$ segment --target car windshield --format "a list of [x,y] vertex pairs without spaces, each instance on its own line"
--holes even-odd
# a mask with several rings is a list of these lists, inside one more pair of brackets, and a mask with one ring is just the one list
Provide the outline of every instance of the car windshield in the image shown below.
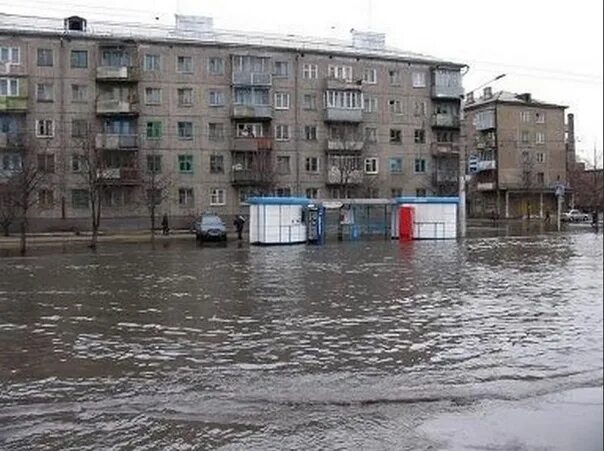
[[219,217],[215,216],[203,216],[201,222],[204,225],[222,225],[223,223],[221,219]]

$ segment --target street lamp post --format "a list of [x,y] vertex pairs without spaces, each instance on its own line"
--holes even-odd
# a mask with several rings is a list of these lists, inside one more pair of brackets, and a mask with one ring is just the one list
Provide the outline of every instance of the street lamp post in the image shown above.
[[[463,239],[466,235],[466,193],[467,183],[465,170],[466,166],[467,154],[466,150],[468,145],[466,141],[462,147],[460,156],[459,187],[459,234]],[[467,91],[469,93],[479,89],[493,82],[503,78],[508,74],[502,73],[471,90]]]

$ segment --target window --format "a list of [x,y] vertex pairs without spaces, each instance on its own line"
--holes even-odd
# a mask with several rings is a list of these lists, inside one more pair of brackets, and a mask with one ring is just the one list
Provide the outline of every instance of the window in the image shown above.
[[145,103],[148,105],[160,105],[161,103],[161,89],[159,88],[152,88],[148,87],[146,88],[145,89]]
[[208,124],[209,134],[209,140],[214,141],[222,141],[224,138],[224,128],[222,123],[210,123]]
[[287,77],[288,75],[289,70],[289,66],[288,62],[282,61],[275,61],[274,66],[274,70],[273,75],[276,77]]
[[36,88],[36,97],[38,102],[53,102],[53,83],[38,83]]
[[526,144],[530,142],[530,132],[528,131],[522,131],[521,134],[521,142]]
[[54,135],[54,121],[46,119],[44,120],[36,120],[36,136],[44,138],[52,138]]
[[389,78],[390,84],[395,86],[401,84],[401,74],[399,70],[389,70]]
[[536,123],[542,124],[545,123],[545,113],[543,112],[537,112],[535,115],[535,119]]
[[390,101],[389,99],[389,104],[390,112],[394,114],[401,114],[403,113],[402,100],[392,99]]
[[303,65],[303,69],[302,76],[303,74],[303,79],[317,79],[318,77],[318,66],[315,64],[305,64]]
[[161,156],[162,155],[147,155],[146,159],[147,163],[147,172],[152,173],[159,173],[162,171]]
[[40,171],[44,173],[55,173],[55,163],[54,154],[37,154],[37,166]]
[[412,84],[413,88],[422,88],[426,87],[426,73],[424,72],[413,72],[412,77]]
[[177,124],[178,136],[181,139],[192,139],[193,137],[193,126],[192,122],[178,122]]
[[403,171],[403,159],[399,157],[389,158],[389,169],[391,173],[402,173]]
[[217,174],[224,173],[224,157],[221,155],[211,155],[210,158],[210,173]]
[[73,84],[71,87],[72,97],[72,101],[75,102],[86,102],[88,99],[88,89],[87,85]]
[[352,81],[352,66],[342,66],[330,65],[328,68],[328,77],[333,78],[339,79],[350,82]]
[[77,173],[81,172],[84,168],[85,164],[85,161],[83,156],[78,154],[73,154],[71,157],[71,170],[73,173]]
[[453,142],[453,133],[448,131],[437,131],[436,134],[436,141],[440,143],[449,143]]
[[426,197],[426,189],[422,188],[417,188],[416,191],[416,197]]
[[401,197],[403,196],[403,192],[402,188],[391,188],[391,196],[392,198]]
[[545,133],[541,132],[537,132],[536,135],[536,144],[545,144]]
[[529,111],[523,111],[519,114],[521,114],[521,121],[526,123],[530,122],[530,119],[531,115]]
[[87,209],[89,206],[89,191],[84,189],[72,189],[71,192],[72,208],[77,209]]
[[226,200],[225,189],[220,189],[214,188],[210,190],[210,205],[213,206],[221,206],[226,204]]
[[303,109],[308,110],[316,110],[316,95],[312,94],[304,94],[303,99]]
[[287,187],[281,187],[275,189],[275,195],[278,197],[290,197],[291,195],[291,188]]
[[15,78],[0,78],[0,96],[19,96],[19,80]]
[[401,143],[402,141],[402,134],[400,129],[390,129],[390,143]]
[[7,63],[20,64],[20,48],[16,47],[0,47],[0,63]]
[[414,116],[421,117],[425,116],[427,108],[426,107],[426,103],[424,100],[420,100],[416,99],[414,103]]
[[224,99],[224,95],[222,91],[216,90],[210,90],[209,93],[209,105],[212,106],[223,106],[225,102]]
[[542,152],[537,152],[536,155],[536,162],[539,163],[544,163],[545,161],[545,154]]
[[149,139],[157,139],[161,138],[162,134],[162,122],[160,121],[148,121],[146,124],[146,137]]
[[418,129],[414,130],[414,143],[425,143],[425,130],[423,129]]
[[370,127],[366,127],[368,128],[365,128],[365,140],[369,143],[376,143],[378,142],[377,135],[377,128]]
[[190,56],[177,56],[177,69],[176,69],[178,73],[193,73],[193,64],[192,57]]
[[193,89],[191,88],[178,88],[177,91],[177,98],[178,106],[181,107],[185,107],[192,106],[193,104]]
[[71,50],[71,68],[88,68],[88,52],[85,50]]
[[222,58],[218,57],[210,57],[208,61],[208,71],[210,75],[223,75],[224,73],[224,62]]
[[363,97],[361,92],[355,91],[348,91],[330,90],[326,92],[326,105],[328,108],[351,109],[361,109],[364,107],[363,102]]
[[2,170],[7,171],[14,171],[18,170],[22,168],[22,159],[20,154],[16,153],[2,153]]
[[156,54],[145,54],[144,57],[144,70],[147,71],[160,71],[160,55]]
[[536,181],[538,185],[544,185],[545,181],[544,177],[544,173],[542,172],[538,172],[536,175]]
[[378,106],[378,98],[373,96],[365,96],[364,99],[364,106],[363,111],[366,113],[373,113],[377,112]]
[[425,159],[420,158],[416,158],[415,160],[414,167],[414,172],[417,173],[422,173],[426,172],[426,163]]
[[378,172],[378,158],[372,157],[370,158],[366,158],[364,162],[364,169],[365,173],[370,174],[377,174]]
[[275,109],[279,109],[284,110],[289,109],[290,103],[290,97],[289,93],[280,92],[276,92],[274,95]]
[[377,70],[373,68],[365,68],[363,74],[363,83],[370,84],[376,84],[377,82]]
[[178,155],[178,162],[179,172],[184,173],[192,173],[193,171],[193,155]]
[[305,139],[307,140],[316,141],[317,139],[317,127],[315,126],[306,126],[304,127]]
[[285,141],[290,139],[289,129],[289,125],[277,125],[275,128],[275,139],[279,141]]
[[290,174],[290,157],[288,156],[277,156],[277,171],[279,175],[286,175]]
[[318,199],[319,197],[319,189],[317,188],[307,188],[305,192],[307,198],[312,199]]
[[319,158],[315,157],[307,157],[305,161],[305,166],[306,172],[317,173],[319,172]]
[[71,136],[75,138],[82,138],[88,136],[88,122],[83,119],[73,119],[71,123]]
[[50,49],[41,48],[37,49],[37,65],[39,66],[52,67],[53,65],[53,50],[51,49]]
[[258,123],[236,123],[236,137],[248,137],[253,138],[264,137],[264,128],[262,124]]
[[178,198],[179,206],[184,207],[192,207],[194,204],[194,193],[192,188],[179,188],[178,193]]

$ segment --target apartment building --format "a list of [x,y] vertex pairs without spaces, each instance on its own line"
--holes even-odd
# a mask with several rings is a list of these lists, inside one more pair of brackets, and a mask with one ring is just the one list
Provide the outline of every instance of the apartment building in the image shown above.
[[472,92],[468,95],[464,106],[468,155],[473,175],[468,191],[469,215],[476,217],[494,216],[509,218],[545,216],[548,210],[553,217],[557,209],[556,187],[566,184],[565,107],[533,99],[530,93],[517,94],[504,91],[494,93],[488,86],[479,98],[475,98]]
[[461,75],[464,65],[386,47],[384,34],[352,31],[351,43],[303,37],[228,32],[215,29],[210,18],[177,15],[175,27],[150,27],[87,22],[83,17],[37,20],[3,14],[0,19],[0,149],[4,181],[16,169],[23,151],[33,152],[47,176],[32,214],[37,228],[65,228],[73,224],[85,225],[89,214],[89,192],[82,176],[82,153],[92,148],[102,161],[104,226],[139,227],[148,224],[146,199],[156,187],[149,182],[163,179],[157,214],[168,213],[174,226],[187,225],[194,216],[209,209],[228,218],[245,210],[245,200],[251,195],[296,195],[324,199],[413,195],[452,195],[458,193]]

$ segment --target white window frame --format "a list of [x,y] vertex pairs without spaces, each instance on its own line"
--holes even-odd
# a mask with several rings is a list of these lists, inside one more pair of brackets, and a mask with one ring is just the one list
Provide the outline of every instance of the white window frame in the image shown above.
[[[414,174],[423,174],[427,173],[427,162],[425,158],[415,158],[414,161],[414,165],[413,170],[414,168]],[[423,161],[423,169],[422,171],[418,171],[417,168],[417,163],[421,161]]]
[[306,157],[305,162],[305,171],[308,173],[316,174],[320,173],[321,168],[320,167],[320,158],[318,157]]
[[401,99],[390,99],[388,103],[389,103],[389,110],[391,114],[396,114],[400,115],[404,113],[403,102]]
[[[190,55],[177,55],[176,58],[176,72],[178,73],[187,74],[191,74],[194,72],[193,67],[193,57]],[[184,70],[179,67],[179,58],[189,59],[190,63],[190,67],[188,69],[184,69]]]
[[221,90],[213,89],[208,91],[208,102],[209,106],[214,107],[223,107],[225,104],[225,99],[224,92]]
[[365,68],[363,72],[363,83],[366,84],[377,84],[377,69],[375,68]]
[[529,123],[530,122],[531,112],[529,111],[521,111],[520,113],[521,117],[521,121],[525,123]]
[[304,128],[304,139],[308,141],[317,141],[318,139],[318,127],[315,125],[305,125]]
[[211,189],[210,190],[210,206],[222,206],[226,205],[226,190],[222,188],[213,188]]
[[378,110],[378,97],[374,96],[363,96],[364,98],[363,112],[366,113],[376,113]]
[[[54,120],[50,119],[40,119],[36,121],[36,138],[54,138],[54,131],[55,125]],[[42,133],[40,133],[42,127]]]
[[[216,56],[213,56],[208,58],[208,74],[215,76],[220,76],[224,75],[225,71],[225,67],[224,58]],[[219,70],[217,71],[213,71],[212,68],[212,61],[219,61]]]
[[[162,92],[161,88],[153,87],[145,87],[145,104],[148,105],[161,105],[162,103]],[[150,97],[150,93],[156,91],[157,91],[159,95],[157,100],[155,100]]]
[[348,82],[352,82],[353,77],[352,66],[340,65],[328,65],[328,74],[329,78],[339,79]]
[[316,64],[304,64],[303,67],[302,78],[305,79],[311,80],[312,79],[317,79],[318,77],[318,65]]
[[0,46],[0,63],[4,64],[8,63],[18,65],[20,64],[20,47]]
[[158,54],[147,53],[144,55],[143,66],[144,71],[156,72],[161,70],[161,56],[162,55]]
[[542,112],[540,111],[535,113],[535,122],[538,124],[544,124],[546,115],[545,112]]
[[[36,101],[41,102],[54,102],[54,83],[42,82],[44,83],[36,83]],[[48,90],[47,97],[41,96],[41,87],[42,91],[46,91],[46,87]]]
[[366,127],[365,130],[365,140],[369,143],[377,143],[378,141],[378,129],[375,127]]
[[[194,126],[192,121],[178,121],[177,124],[177,138],[181,140],[192,140],[194,136]],[[181,135],[180,132],[181,129],[179,125],[180,123],[187,124],[191,124],[190,128],[191,134],[189,135]],[[184,127],[183,130],[185,129]]]
[[376,157],[369,157],[364,159],[364,172],[367,174],[378,174],[379,172],[379,159]]
[[412,87],[415,88],[425,88],[427,85],[426,78],[426,72],[414,71],[412,74]]
[[545,144],[546,139],[545,138],[545,133],[543,132],[536,132],[535,137],[535,144],[537,144],[541,145]]
[[[179,207],[184,208],[190,208],[194,206],[195,202],[195,195],[194,188],[190,187],[178,187],[178,203]],[[181,192],[184,193],[183,197],[185,202],[181,202]]]
[[311,188],[306,188],[305,193],[307,198],[312,199],[319,199],[320,197],[320,190],[319,188],[309,187]]
[[274,95],[274,108],[277,110],[288,110],[290,107],[290,94],[287,92],[275,92]]
[[536,152],[536,162],[539,163],[545,163],[545,153],[543,152]]
[[[289,62],[280,60],[281,61],[274,61],[273,73],[273,77],[281,78],[285,78],[289,77]],[[285,71],[283,72],[279,72],[277,71],[277,67],[285,67]]]
[[2,77],[0,79],[0,95],[10,97],[14,97],[19,96],[20,81],[18,78]]
[[363,92],[354,91],[329,90],[325,92],[325,105],[329,108],[348,109],[355,110],[364,108]]
[[[317,109],[317,98],[316,94],[304,94],[303,97],[303,109],[309,111],[313,111]],[[306,105],[305,101],[308,95],[308,98],[313,100],[310,103],[310,105]]]
[[[192,87],[185,87],[181,88],[177,88],[177,105],[180,107],[189,107],[193,106],[194,92]],[[181,93],[187,92],[188,91],[190,93],[189,102],[181,102]],[[182,96],[184,101],[185,99],[186,101],[186,96]]]
[[400,86],[402,77],[401,71],[398,69],[391,69],[388,74],[389,78],[389,82],[391,86]]
[[264,137],[264,127],[262,123],[240,122],[236,124],[236,136],[242,138],[260,138]]
[[280,124],[275,126],[275,140],[278,141],[288,141],[290,138],[290,126],[286,124]]

